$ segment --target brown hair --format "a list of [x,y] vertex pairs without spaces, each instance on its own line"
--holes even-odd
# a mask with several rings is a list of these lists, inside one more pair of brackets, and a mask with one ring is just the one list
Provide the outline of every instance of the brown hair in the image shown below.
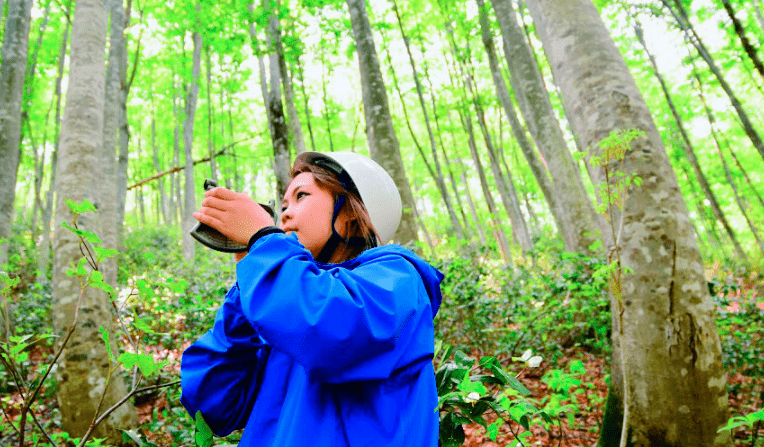
[[324,167],[308,163],[298,157],[290,172],[292,179],[303,172],[311,172],[317,185],[331,193],[336,204],[340,196],[345,196],[345,202],[340,211],[340,215],[345,215],[345,228],[337,228],[338,233],[344,233],[346,239],[351,238],[363,238],[364,244],[348,244],[344,241],[338,245],[335,252],[339,255],[341,262],[354,258],[367,249],[376,247],[379,237],[360,196],[353,186],[350,190],[343,185],[336,173]]

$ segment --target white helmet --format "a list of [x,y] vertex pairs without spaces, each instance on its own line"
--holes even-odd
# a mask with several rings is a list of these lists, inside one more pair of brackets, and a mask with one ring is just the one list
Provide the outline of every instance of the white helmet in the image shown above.
[[[394,181],[384,168],[370,158],[357,153],[343,151],[326,153],[312,152],[304,152],[296,158],[310,164],[315,164],[319,160],[331,160],[347,173],[355,186],[368,212],[370,219],[380,238],[380,245],[392,239],[400,223],[402,212],[402,203],[399,191]],[[328,166],[332,171],[337,171],[336,167]]]

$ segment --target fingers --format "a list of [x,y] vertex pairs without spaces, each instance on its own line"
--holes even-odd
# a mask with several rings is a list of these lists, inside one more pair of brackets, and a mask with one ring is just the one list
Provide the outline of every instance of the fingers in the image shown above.
[[243,194],[240,194],[222,187],[217,187],[205,192],[205,198],[214,197],[224,200],[235,200]]

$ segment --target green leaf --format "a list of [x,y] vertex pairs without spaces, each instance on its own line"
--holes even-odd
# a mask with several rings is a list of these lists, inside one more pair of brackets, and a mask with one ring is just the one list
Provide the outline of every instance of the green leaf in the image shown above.
[[156,363],[152,355],[140,353],[132,353],[127,352],[120,354],[118,361],[124,365],[126,369],[131,369],[137,365],[144,377],[148,377],[160,371],[166,362]]
[[504,421],[502,418],[498,418],[495,422],[489,425],[487,431],[488,434],[490,439],[495,442],[497,441],[498,433],[501,426],[503,425]]
[[119,250],[109,249],[104,248],[101,246],[94,246],[93,249],[97,256],[99,263],[102,259],[113,257],[119,254]]
[[142,318],[134,320],[133,324],[134,327],[146,333],[151,334],[157,334],[162,335],[167,333],[157,332],[153,330],[148,322],[149,318]]
[[103,281],[103,276],[102,272],[98,271],[94,271],[91,276],[89,285],[96,288],[100,288],[108,294],[112,300],[116,299],[117,295],[113,287]]
[[95,212],[96,210],[95,206],[90,202],[88,200],[84,200],[80,203],[76,202],[66,199],[65,201],[67,205],[74,214],[81,214],[92,211]]
[[113,361],[117,360],[114,355],[111,349],[109,334],[107,330],[102,326],[99,327],[99,332],[101,333],[102,339],[103,339],[109,356]]
[[197,411],[195,415],[195,445],[199,447],[211,447],[213,442],[213,435],[212,431],[204,419],[202,415],[201,411]]

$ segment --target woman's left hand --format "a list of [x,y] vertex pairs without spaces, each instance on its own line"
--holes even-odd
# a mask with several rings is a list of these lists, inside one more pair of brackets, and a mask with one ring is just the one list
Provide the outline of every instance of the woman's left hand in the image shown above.
[[241,194],[221,187],[218,187],[205,192],[205,198],[202,202],[202,206],[198,212],[193,213],[193,217],[202,223],[215,229],[233,241],[245,245],[256,232],[262,228],[273,224],[273,219],[261,206],[245,194]]

